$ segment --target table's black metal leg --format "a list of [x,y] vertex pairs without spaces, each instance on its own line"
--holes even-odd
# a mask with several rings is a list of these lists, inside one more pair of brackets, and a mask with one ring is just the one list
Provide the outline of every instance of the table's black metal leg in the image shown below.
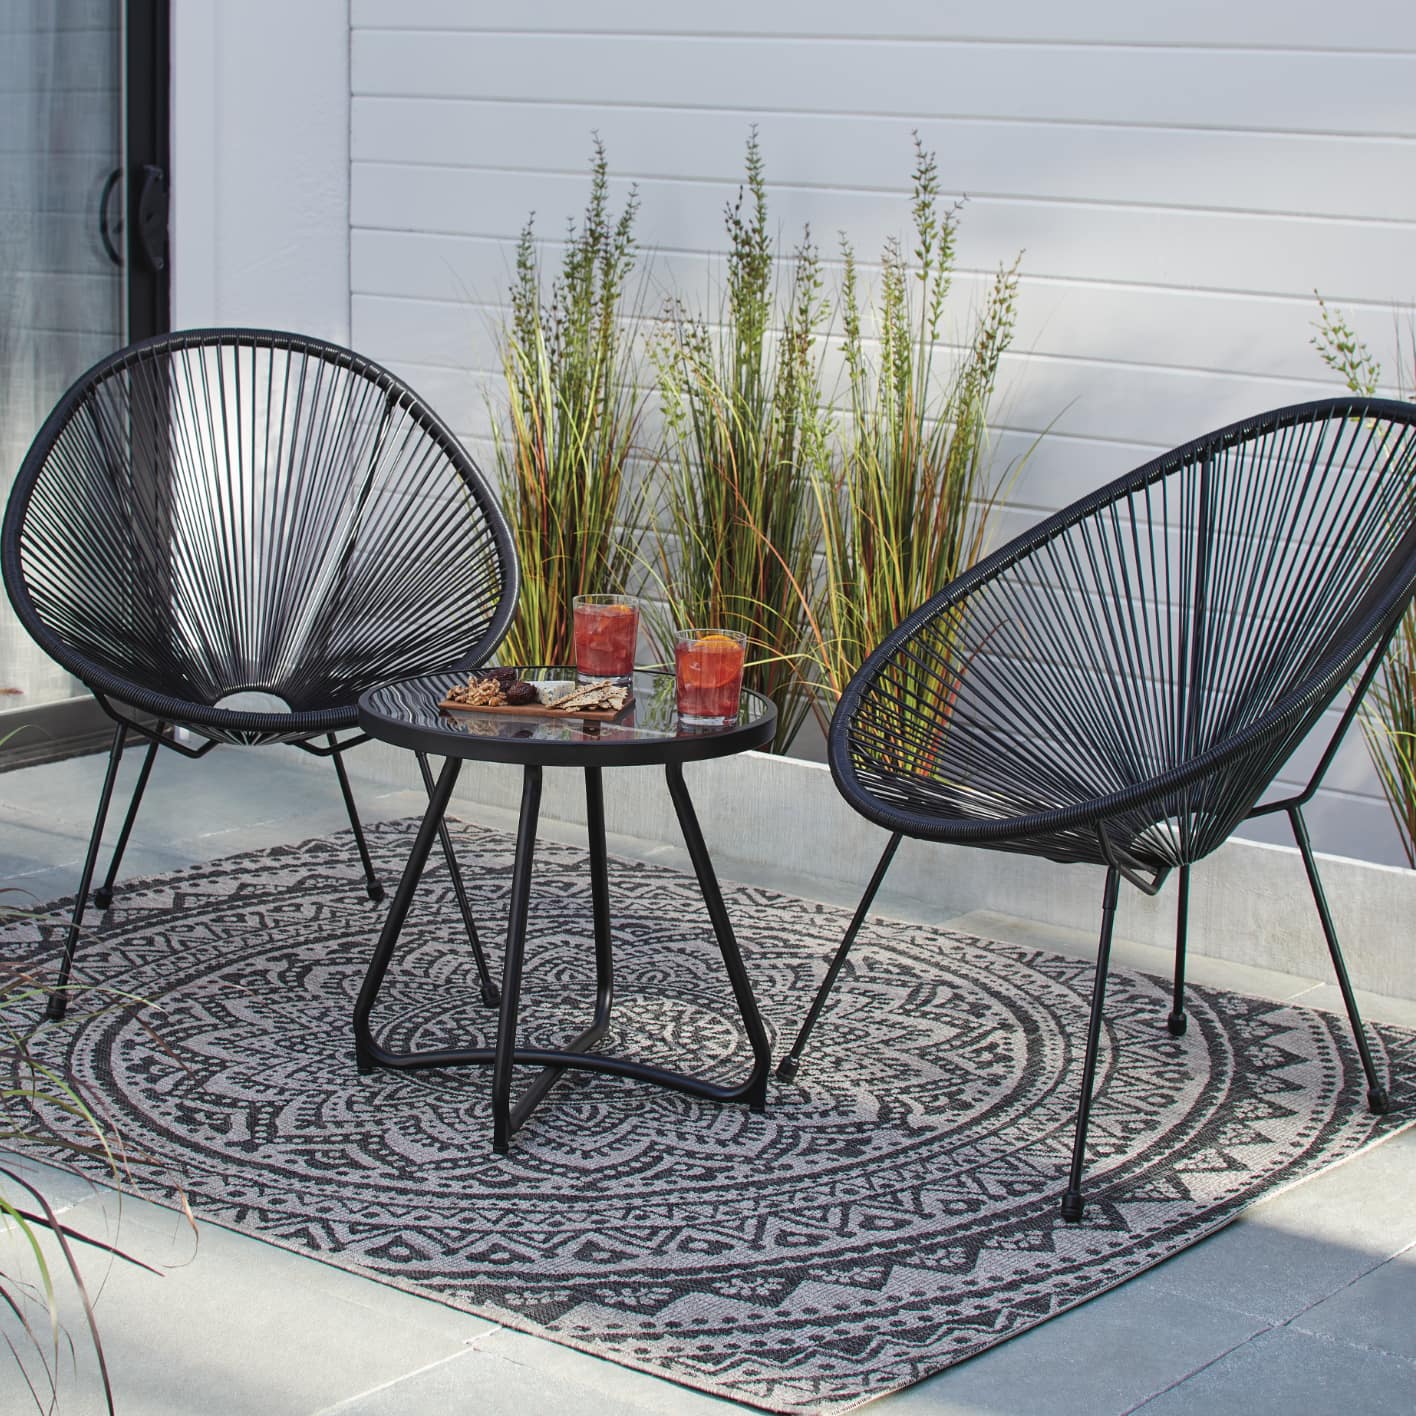
[[613,967],[606,840],[601,770],[598,766],[588,766],[585,770],[587,813],[587,827],[596,963],[596,1005],[592,1029],[600,1036],[608,1028],[613,1000]]
[[[438,822],[438,836],[451,878],[454,892],[472,949],[480,980],[482,1001],[488,1007],[496,1006],[500,996],[497,986],[491,978],[475,923],[473,913],[445,819]],[[431,797],[434,788],[434,780],[425,752],[416,752],[425,787]]]
[[355,1055],[359,1071],[367,1073],[389,1056],[373,1042],[369,1026],[369,1018],[439,827],[460,771],[461,759],[448,757],[431,793],[429,802],[389,909],[372,959],[364,979],[354,1013]]
[[767,1077],[770,1066],[770,1043],[758,1009],[695,812],[679,764],[670,762],[666,767],[667,784],[728,974],[738,1008],[754,1054],[754,1068],[738,1093],[755,1112],[765,1110]]
[[[597,765],[586,769],[587,816],[596,967],[596,1001],[593,1022],[582,1034],[560,1047],[517,1046],[519,1004],[542,783],[541,765],[525,765],[507,929],[506,951],[495,1045],[390,1051],[374,1040],[368,1021],[434,840],[438,837],[461,759],[449,758],[431,789],[428,809],[420,825],[354,1009],[356,1053],[361,1071],[478,1065],[492,1066],[493,1148],[506,1154],[511,1140],[552,1085],[569,1068],[650,1082],[718,1102],[746,1102],[756,1111],[764,1110],[771,1049],[680,767],[667,766],[669,788],[755,1061],[748,1077],[739,1083],[721,1083],[630,1058],[591,1051],[608,1029],[613,1000],[612,936],[601,771]],[[513,1072],[519,1066],[539,1068],[512,1105]]]
[[524,769],[523,788],[515,851],[511,899],[508,916],[506,950],[492,1083],[493,1147],[497,1153],[507,1153],[514,1128],[510,1102],[518,1007],[533,861],[542,782],[542,768],[528,764]]

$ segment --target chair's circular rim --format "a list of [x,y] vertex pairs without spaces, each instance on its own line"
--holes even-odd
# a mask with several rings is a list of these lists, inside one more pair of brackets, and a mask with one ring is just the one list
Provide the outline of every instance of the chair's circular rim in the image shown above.
[[357,704],[285,713],[246,713],[157,693],[91,660],[53,632],[35,610],[23,573],[20,541],[27,508],[50,450],[78,409],[103,379],[156,355],[198,348],[237,347],[280,349],[313,354],[365,377],[415,419],[450,460],[487,517],[505,579],[499,605],[487,630],[450,668],[472,667],[487,660],[509,630],[519,597],[520,570],[508,525],[479,468],[452,432],[415,390],[381,364],[344,346],[319,338],[282,330],[221,326],[168,332],[137,341],[100,359],[72,384],[41,425],[15,477],[0,531],[0,569],[13,609],[29,634],[49,656],[93,691],[168,722],[215,728],[235,733],[313,735],[353,727],[357,722]]
[[848,684],[834,712],[828,735],[828,763],[837,788],[856,811],[886,828],[924,839],[980,845],[1038,837],[1094,826],[1119,813],[1147,806],[1198,780],[1268,737],[1278,738],[1318,696],[1327,697],[1352,675],[1416,586],[1416,543],[1409,550],[1405,569],[1357,626],[1338,642],[1304,682],[1253,723],[1189,761],[1119,791],[1101,797],[1020,817],[986,819],[938,816],[891,807],[860,784],[850,760],[849,726],[865,695],[901,645],[934,618],[1100,508],[1195,461],[1209,449],[1248,440],[1283,427],[1321,418],[1375,417],[1416,428],[1416,403],[1350,396],[1289,405],[1234,422],[1170,450],[1074,502],[1013,539],[946,586],[903,620],[867,659]]

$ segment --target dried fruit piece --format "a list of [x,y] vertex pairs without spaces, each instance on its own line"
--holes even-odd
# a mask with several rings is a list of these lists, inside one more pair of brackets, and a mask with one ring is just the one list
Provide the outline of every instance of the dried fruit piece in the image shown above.
[[528,682],[518,679],[509,683],[504,690],[506,703],[511,706],[522,706],[539,702],[537,691],[534,685]]

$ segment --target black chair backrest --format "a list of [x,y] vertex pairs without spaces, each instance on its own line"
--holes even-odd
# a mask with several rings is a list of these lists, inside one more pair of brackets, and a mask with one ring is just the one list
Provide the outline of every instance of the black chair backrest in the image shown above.
[[[412,391],[387,370],[347,350],[318,340],[272,331],[204,330],[165,335],[130,347],[96,365],[68,392],[41,429],[15,481],[0,542],[5,582],[18,616],[43,649],[93,689],[175,721],[238,732],[255,725],[320,728],[352,723],[357,694],[388,679],[482,662],[502,638],[515,607],[519,576],[510,535],[495,499],[463,447]],[[232,713],[217,705],[246,690],[277,695],[295,715]]]
[[1099,860],[1098,821],[1122,862],[1151,868],[1189,862],[1220,844],[1256,803],[1356,670],[1387,638],[1416,586],[1416,405],[1342,398],[1283,409],[1226,428],[1167,454],[1072,505],[990,556],[907,619],[870,658],[843,695],[829,739],[832,768],[846,798],[872,819],[910,834],[1024,850],[1065,860]]

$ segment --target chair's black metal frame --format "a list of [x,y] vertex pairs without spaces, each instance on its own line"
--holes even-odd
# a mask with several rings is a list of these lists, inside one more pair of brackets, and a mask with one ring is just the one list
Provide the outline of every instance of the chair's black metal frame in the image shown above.
[[[372,361],[329,342],[277,330],[211,329],[176,332],[137,342],[98,363],[67,392],[40,430],[16,478],[0,535],[0,565],[15,613],[38,644],[89,689],[117,726],[48,1017],[60,1018],[124,746],[132,734],[149,743],[96,905],[106,910],[159,745],[197,759],[219,744],[288,744],[333,761],[371,899],[382,899],[343,761],[343,753],[369,739],[358,727],[357,700],[368,688],[416,673],[479,666],[503,639],[516,606],[520,578],[509,527],[479,470],[451,432],[404,382]],[[498,1001],[450,848],[444,839],[487,1004]],[[250,711],[223,701],[248,692],[275,696],[289,711]]]
[[[854,809],[892,834],[779,1074],[790,1079],[903,836],[1104,866],[1101,928],[1064,1217],[1080,1219],[1087,1128],[1096,1072],[1115,910],[1121,879],[1154,895],[1174,868],[1179,870],[1172,1035],[1185,1032],[1184,978],[1190,868],[1250,818],[1284,812],[1299,848],[1367,1080],[1370,1110],[1388,1109],[1349,980],[1302,813],[1326,775],[1416,586],[1416,404],[1347,398],[1285,408],[1226,427],[1157,458],[1054,515],[981,562],[908,617],[869,658],[844,692],[831,726],[827,753],[836,785]],[[1262,800],[1305,738],[1316,748],[1316,765],[1276,799]],[[1320,721],[1350,683],[1349,698],[1333,724]]]

